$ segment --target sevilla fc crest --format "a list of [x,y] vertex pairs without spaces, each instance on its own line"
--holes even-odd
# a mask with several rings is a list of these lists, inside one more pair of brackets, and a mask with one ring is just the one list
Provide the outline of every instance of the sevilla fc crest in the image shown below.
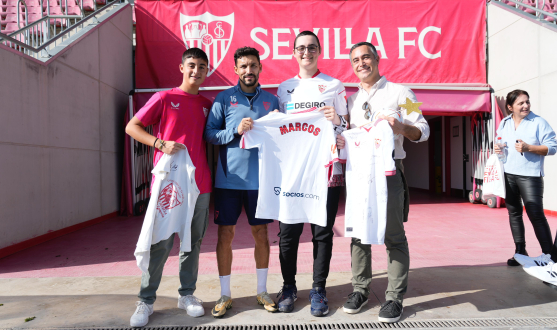
[[233,35],[234,25],[234,12],[227,16],[219,17],[207,12],[197,16],[188,16],[180,13],[180,28],[183,40],[187,48],[196,47],[204,50],[207,54],[209,61],[209,66],[208,77],[218,68],[230,47]]
[[164,217],[170,212],[168,211],[172,209],[183,204],[184,200],[184,195],[180,186],[176,182],[172,180],[168,180],[168,184],[161,190],[157,204],[157,209],[162,217]]
[[263,102],[263,105],[266,111],[270,111],[269,110],[271,103],[269,102]]
[[378,138],[376,138],[375,141],[375,148],[378,149],[381,145],[382,140]]
[[322,93],[326,90],[327,86],[325,85],[318,85],[318,86],[320,93]]

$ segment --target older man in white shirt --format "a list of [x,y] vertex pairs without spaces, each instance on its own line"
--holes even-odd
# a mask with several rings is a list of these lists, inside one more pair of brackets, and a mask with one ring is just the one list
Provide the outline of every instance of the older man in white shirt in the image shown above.
[[[353,46],[350,51],[350,57],[352,68],[360,81],[359,90],[348,99],[348,107],[350,128],[356,128],[369,123],[374,114],[385,109],[395,110],[400,113],[401,122],[393,117],[381,116],[388,121],[395,135],[395,153],[396,175],[387,177],[388,198],[387,207],[387,219],[385,237],[388,260],[388,286],[386,292],[386,301],[381,307],[378,321],[391,323],[399,320],[402,314],[403,297],[407,290],[409,266],[409,250],[403,222],[408,221],[409,199],[408,189],[404,175],[402,161],[406,155],[403,146],[404,136],[414,143],[425,141],[429,138],[429,126],[416,105],[412,106],[417,100],[413,92],[408,88],[402,85],[390,82],[384,77],[380,75],[378,67],[379,59],[376,49],[371,43],[361,42]],[[371,265],[371,245],[362,244],[360,239],[353,238],[351,243],[352,281],[354,291],[349,295],[343,310],[348,313],[356,313],[368,302],[369,288],[372,276]],[[337,145],[340,150],[344,147],[344,138],[338,134]],[[407,109],[399,106],[403,104],[408,104]]]

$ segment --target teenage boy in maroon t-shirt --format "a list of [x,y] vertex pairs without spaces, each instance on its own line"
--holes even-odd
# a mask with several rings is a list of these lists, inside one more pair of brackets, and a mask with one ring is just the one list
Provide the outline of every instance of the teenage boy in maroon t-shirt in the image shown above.
[[[179,252],[179,274],[180,282],[178,308],[185,309],[190,316],[198,317],[204,315],[203,302],[194,296],[198,272],[200,246],[208,224],[210,194],[212,183],[206,157],[206,150],[203,133],[212,102],[198,93],[199,88],[207,76],[208,68],[208,59],[206,53],[198,48],[190,48],[183,53],[182,62],[179,67],[184,76],[181,86],[167,91],[155,93],[142,109],[131,119],[126,128],[126,133],[141,143],[155,147],[154,160],[155,166],[164,153],[171,155],[186,147],[196,169],[195,178],[200,194],[197,200],[191,224],[191,252]],[[136,310],[130,320],[130,326],[135,327],[145,326],[153,311],[153,306],[161,279],[164,265],[173,246],[174,234],[168,239],[151,246],[148,273],[143,272]],[[144,127],[153,125],[153,135],[146,132]]]

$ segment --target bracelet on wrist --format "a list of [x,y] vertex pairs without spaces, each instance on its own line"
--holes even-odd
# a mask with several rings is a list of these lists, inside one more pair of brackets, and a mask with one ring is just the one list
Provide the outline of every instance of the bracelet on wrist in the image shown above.
[[153,147],[156,148],[156,142],[160,139],[158,138],[157,137],[153,144]]

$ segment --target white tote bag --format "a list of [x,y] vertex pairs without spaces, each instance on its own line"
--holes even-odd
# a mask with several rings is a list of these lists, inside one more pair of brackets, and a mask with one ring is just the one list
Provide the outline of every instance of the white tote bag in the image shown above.
[[482,192],[483,198],[485,199],[493,197],[497,197],[505,198],[505,192],[504,169],[502,163],[496,154],[492,154],[489,158],[486,164],[484,174]]

